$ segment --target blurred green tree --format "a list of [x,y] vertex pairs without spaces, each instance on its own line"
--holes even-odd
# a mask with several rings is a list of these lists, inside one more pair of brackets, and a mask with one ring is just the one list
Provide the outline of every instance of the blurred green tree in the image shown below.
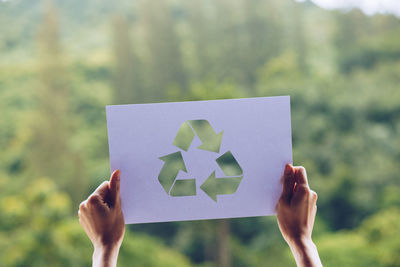
[[400,264],[399,252],[400,248],[400,211],[398,207],[394,207],[378,213],[365,220],[359,228],[352,231],[344,231],[331,234],[327,234],[318,239],[316,242],[320,252],[322,262],[328,266],[380,266],[384,267],[399,266]]
[[147,96],[146,101],[157,102],[161,101],[166,98],[166,93],[167,89],[176,91],[175,95],[179,96],[183,94],[187,88],[187,78],[185,69],[182,62],[182,57],[179,37],[175,28],[176,27],[172,13],[171,6],[164,0],[157,0],[155,1],[141,1],[139,10],[140,12],[140,27],[142,27],[143,39],[147,48],[146,55],[146,67],[145,71]]
[[29,123],[31,130],[31,135],[27,149],[28,169],[31,171],[29,175],[53,177],[71,196],[76,206],[82,197],[84,188],[88,185],[87,181],[80,178],[85,176],[83,163],[79,155],[71,149],[70,142],[71,135],[74,129],[73,121],[73,117],[69,107],[70,101],[70,93],[68,83],[66,64],[62,54],[59,32],[58,15],[55,7],[51,1],[46,2],[44,19],[38,33],[39,67],[39,76],[41,84],[37,91],[36,114],[32,114]]
[[142,69],[143,65],[139,59],[135,48],[132,43],[131,36],[130,25],[122,15],[115,15],[113,22],[113,30],[114,52],[115,62],[113,83],[114,87],[113,94],[113,104],[121,104],[140,103],[145,100],[145,92],[143,86],[143,76]]
[[[0,198],[0,266],[90,266],[93,248],[83,229],[79,224],[77,215],[70,217],[71,201],[68,195],[58,190],[56,184],[48,178],[40,178],[29,182],[24,188],[14,187],[2,187]],[[192,266],[189,260],[181,254],[166,247],[157,239],[138,234],[133,235],[128,231],[125,236],[118,261],[120,266],[131,266],[150,267],[167,266],[188,267]],[[1,175],[0,180],[1,185],[11,185],[11,180]]]

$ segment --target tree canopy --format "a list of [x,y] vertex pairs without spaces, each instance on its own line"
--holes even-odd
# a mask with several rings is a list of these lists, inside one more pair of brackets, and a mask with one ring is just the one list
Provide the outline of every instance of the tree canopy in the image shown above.
[[[306,166],[311,186],[318,194],[318,213],[313,237],[325,266],[400,266],[400,138],[400,19],[392,15],[367,16],[359,10],[333,11],[324,10],[307,1],[281,0],[198,1],[192,0],[171,0],[101,2],[93,0],[47,1],[10,0],[0,2],[0,180],[0,266],[86,266],[90,264],[92,247],[79,224],[77,216],[78,206],[109,174],[105,105],[118,104],[285,95],[291,95],[294,163]],[[213,221],[180,222],[129,226],[121,250],[119,262],[121,266],[259,266],[284,266],[295,265],[289,250],[281,237],[274,216]]]

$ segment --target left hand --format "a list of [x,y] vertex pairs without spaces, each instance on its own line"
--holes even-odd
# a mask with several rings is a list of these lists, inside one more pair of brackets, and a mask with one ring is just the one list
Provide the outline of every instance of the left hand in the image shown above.
[[111,176],[110,181],[105,181],[89,196],[87,200],[83,201],[80,205],[78,213],[80,223],[94,246],[93,262],[93,266],[115,266],[117,261],[118,253],[120,247],[125,233],[125,223],[121,207],[120,194],[120,171],[116,169]]

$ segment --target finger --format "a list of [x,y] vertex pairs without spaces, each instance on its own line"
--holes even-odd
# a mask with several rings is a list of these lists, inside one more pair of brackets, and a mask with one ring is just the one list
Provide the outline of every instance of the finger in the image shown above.
[[82,212],[86,210],[86,202],[87,204],[86,200],[82,202],[81,202],[79,206],[78,212],[78,214],[81,214],[79,212],[81,212],[82,214]]
[[104,200],[102,201],[106,201],[106,200],[109,194],[109,183],[108,181],[104,181],[103,183],[99,185],[97,189],[95,190],[93,194],[98,194]]
[[110,180],[110,199],[112,203],[112,205],[119,204],[120,198],[120,172],[119,170],[115,170],[112,174]]
[[291,204],[295,205],[296,204],[302,203],[304,201],[308,200],[310,195],[310,190],[308,186],[304,184],[298,184],[300,185],[296,185],[293,195],[292,199],[291,200]]
[[312,204],[316,205],[316,204],[318,197],[317,193],[315,191],[311,190],[310,189],[311,194],[311,198]]
[[84,229],[85,229],[86,226],[82,215],[81,214],[80,215],[78,211],[79,222]]
[[282,177],[283,190],[282,192],[281,199],[282,199],[287,202],[290,202],[290,200],[293,194],[293,190],[295,182],[294,175],[294,170],[292,165],[290,164],[286,164],[283,176]]
[[80,216],[79,221],[82,227],[88,236],[90,240],[92,235],[93,236],[94,236],[93,232],[92,227],[90,227],[89,223],[88,225],[87,218],[85,217],[81,217]]
[[297,185],[299,185],[303,184],[307,186],[308,186],[308,183],[306,171],[304,167],[300,166],[301,167],[294,167],[295,175],[294,173],[295,179],[295,181]]
[[312,225],[314,224],[317,211],[317,206],[315,205],[313,205],[309,208],[311,209],[310,214],[311,214],[311,218],[310,223],[312,223]]
[[110,208],[104,200],[103,197],[99,195],[95,192],[90,196],[89,197],[87,201],[89,208],[94,208],[101,212],[104,212],[108,210]]
[[102,204],[100,203],[104,203],[103,199],[100,195],[95,192],[93,194],[88,197],[87,202],[88,207],[96,206]]

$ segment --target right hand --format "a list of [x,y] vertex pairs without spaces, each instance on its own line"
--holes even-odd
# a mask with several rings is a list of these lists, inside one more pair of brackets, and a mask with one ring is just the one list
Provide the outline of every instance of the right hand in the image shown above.
[[284,174],[282,178],[283,187],[283,191],[278,203],[277,212],[278,224],[284,238],[289,244],[303,240],[311,239],[311,236],[317,209],[316,204],[317,198],[317,194],[309,188],[305,167],[294,167],[289,164],[285,168]]
[[311,237],[317,209],[316,203],[317,199],[317,194],[309,188],[305,167],[297,167],[287,164],[285,167],[284,174],[282,178],[283,190],[277,206],[277,219],[280,230],[285,240],[290,247],[298,265],[299,266],[322,266],[316,247],[312,241]]

